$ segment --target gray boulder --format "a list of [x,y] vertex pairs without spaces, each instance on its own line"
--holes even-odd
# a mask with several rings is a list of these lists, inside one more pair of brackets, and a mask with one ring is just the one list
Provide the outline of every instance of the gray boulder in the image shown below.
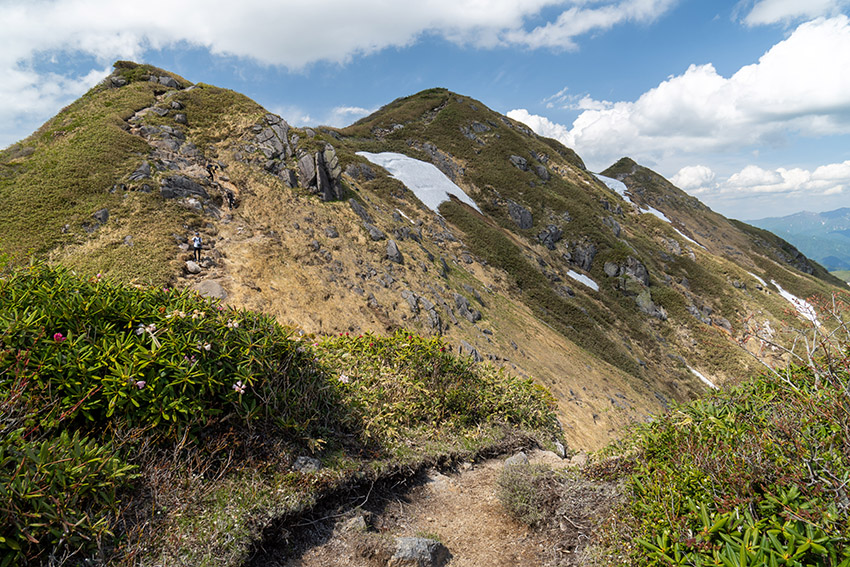
[[527,171],[528,167],[527,160],[521,156],[511,155],[509,159],[511,163],[519,169],[523,171]]
[[455,304],[461,316],[473,323],[481,319],[481,312],[471,307],[467,298],[460,294],[456,293],[454,295]]
[[187,117],[185,113],[176,113],[174,117],[175,122],[185,125],[189,123],[188,122]]
[[366,223],[375,223],[371,216],[366,210],[364,206],[358,201],[352,198],[348,202],[353,211]]
[[357,180],[368,181],[375,178],[374,172],[369,165],[362,163],[353,163],[346,166],[345,173],[352,178]]
[[617,263],[609,261],[605,263],[603,269],[605,273],[608,277],[615,277],[619,275],[620,271],[620,267]]
[[403,264],[403,256],[394,240],[389,240],[387,246],[387,258],[391,261],[399,264]]
[[508,201],[508,213],[512,221],[521,229],[531,229],[533,222],[532,213],[524,207],[513,201]]
[[402,537],[396,539],[396,551],[387,564],[388,567],[443,567],[452,557],[450,552],[441,542],[432,539],[417,537]]
[[129,181],[138,181],[144,179],[150,178],[151,174],[151,167],[148,161],[144,161],[129,177]]
[[540,179],[544,182],[550,180],[550,175],[548,171],[545,166],[537,164],[533,168],[534,171]]
[[585,271],[590,271],[594,259],[597,252],[597,248],[594,244],[585,241],[575,245],[572,251],[571,261]]
[[201,266],[197,262],[191,261],[186,261],[186,265],[185,267],[187,272],[193,274],[199,274],[202,270]]
[[477,350],[477,349],[467,342],[462,340],[459,347],[459,352],[461,355],[465,351],[472,357],[475,362],[482,362],[483,358]]
[[169,76],[158,76],[158,82],[164,86],[171,88],[179,88],[179,85],[175,79]]
[[92,215],[95,220],[101,224],[105,224],[109,217],[109,212],[107,208],[104,208],[97,211]]
[[512,456],[505,460],[504,465],[505,467],[521,465],[529,465],[529,458],[525,453],[521,451]]
[[369,223],[364,222],[364,226],[367,230],[370,236],[371,240],[378,241],[386,239],[386,235],[379,229],[375,226]]
[[193,285],[192,288],[204,297],[209,297],[222,300],[226,299],[228,294],[219,283],[213,280],[204,280]]

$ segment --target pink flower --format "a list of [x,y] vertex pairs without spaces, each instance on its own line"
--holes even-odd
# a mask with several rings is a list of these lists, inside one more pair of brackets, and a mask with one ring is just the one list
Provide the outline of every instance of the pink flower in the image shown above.
[[139,389],[141,390],[142,389],[146,386],[146,381],[141,380],[136,382],[135,381],[135,386]]
[[66,340],[66,337],[60,332],[56,332],[53,336],[54,341],[60,343]]
[[237,393],[241,395],[245,393],[245,386],[241,380],[235,383],[232,387]]

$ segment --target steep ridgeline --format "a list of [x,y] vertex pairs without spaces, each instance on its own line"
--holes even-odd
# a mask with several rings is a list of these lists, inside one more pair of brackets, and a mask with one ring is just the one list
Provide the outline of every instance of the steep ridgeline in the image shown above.
[[[791,305],[778,290],[800,297],[830,293],[836,281],[782,240],[766,232],[721,217],[653,172],[624,159],[597,178],[574,152],[467,97],[434,88],[394,102],[345,129],[295,128],[238,93],[188,81],[152,67],[119,61],[113,74],[25,140],[0,153],[0,223],[8,229],[0,237],[0,250],[20,258],[30,253],[92,273],[101,272],[116,278],[192,287],[238,306],[269,312],[282,322],[316,333],[388,332],[403,327],[422,334],[441,334],[464,353],[534,377],[554,394],[567,439],[574,447],[598,448],[623,427],[759,367],[738,343],[752,328],[780,329]],[[206,245],[200,263],[190,262],[187,238],[198,229]]]

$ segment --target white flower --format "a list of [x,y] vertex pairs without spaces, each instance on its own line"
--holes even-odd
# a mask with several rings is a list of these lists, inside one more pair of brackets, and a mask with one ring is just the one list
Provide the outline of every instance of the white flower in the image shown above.
[[211,349],[211,345],[210,343],[206,343],[203,345],[203,349],[207,351],[210,351]]
[[340,382],[346,384],[350,382],[350,377],[345,374],[340,374],[339,379]]
[[241,395],[245,393],[245,386],[241,380],[235,383],[232,387],[237,393]]
[[239,325],[238,321],[231,319],[229,319],[226,325],[229,328],[237,328],[240,326]]

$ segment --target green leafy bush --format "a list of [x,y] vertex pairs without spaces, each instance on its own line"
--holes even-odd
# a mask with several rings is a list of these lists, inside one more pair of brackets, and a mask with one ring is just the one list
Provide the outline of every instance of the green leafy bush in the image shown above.
[[37,264],[5,272],[0,280],[0,521],[7,528],[0,541],[6,562],[38,557],[58,551],[92,553],[110,533],[109,518],[117,512],[119,490],[129,478],[139,440],[162,444],[175,443],[185,435],[192,439],[209,428],[227,423],[244,429],[258,424],[306,437],[319,428],[331,426],[342,418],[336,388],[315,363],[308,344],[267,316],[228,308],[192,293],[160,288],[129,288],[95,277],[86,280],[64,269]]
[[[43,425],[56,425],[59,421],[98,424],[114,416],[128,426],[201,423],[230,411],[248,421],[263,416],[294,427],[318,420],[333,401],[333,388],[329,386],[307,352],[290,330],[282,329],[271,317],[227,308],[195,294],[163,288],[135,289],[116,285],[96,276],[86,281],[63,269],[35,264],[0,281],[0,345],[0,369],[18,363],[18,377],[5,372],[2,380],[27,379],[25,396],[35,406],[49,399],[57,402],[49,414],[40,416]],[[23,352],[27,356],[22,368],[20,362]]]
[[634,438],[638,452],[635,471],[629,482],[631,522],[638,523],[636,562],[643,565],[737,565],[850,566],[850,502],[847,488],[850,483],[850,382],[846,304],[839,297],[823,310],[818,324],[802,325],[792,331],[798,340],[786,351],[798,364],[770,372],[751,381],[691,403],[639,429]]

